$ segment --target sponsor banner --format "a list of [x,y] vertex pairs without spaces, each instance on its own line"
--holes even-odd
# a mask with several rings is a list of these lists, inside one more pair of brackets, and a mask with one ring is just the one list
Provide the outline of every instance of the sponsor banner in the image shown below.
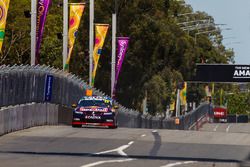
[[198,64],[197,66],[197,70],[195,78],[191,81],[204,82],[250,82],[250,65],[239,65],[219,64]]
[[186,96],[187,98],[187,82],[184,82],[184,86],[182,90],[180,92],[180,97],[181,105],[186,105],[187,103]]
[[85,5],[86,4],[77,3],[73,3],[69,5],[70,9],[69,25],[68,40],[68,54],[66,64],[64,65],[64,69],[68,71],[69,69],[69,64],[75,40],[77,36],[81,18],[84,11]]
[[36,55],[35,64],[38,64],[39,62],[40,57],[39,54],[42,38],[43,33],[44,29],[45,21],[46,21],[46,17],[47,15],[50,2],[50,0],[38,0],[37,9],[37,17],[36,34]]
[[2,46],[5,34],[5,29],[7,16],[9,5],[10,0],[0,0],[0,51],[2,51]]
[[117,59],[116,63],[115,80],[114,85],[112,85],[114,89],[113,90],[113,96],[115,95],[115,91],[119,75],[122,65],[127,49],[129,41],[129,37],[119,37],[117,38],[118,48],[117,56],[116,61]]
[[47,102],[51,101],[52,96],[52,92],[53,80],[53,76],[51,75],[46,75],[45,85],[44,94],[44,101],[48,101]]
[[214,113],[214,118],[220,118],[218,119],[222,118],[226,118],[227,116],[227,109],[225,108],[220,107],[216,107],[213,109]]
[[93,63],[92,80],[92,85],[90,86],[94,86],[94,84],[96,73],[97,68],[99,59],[101,54],[103,45],[106,37],[109,26],[108,24],[95,24],[95,44],[93,52]]

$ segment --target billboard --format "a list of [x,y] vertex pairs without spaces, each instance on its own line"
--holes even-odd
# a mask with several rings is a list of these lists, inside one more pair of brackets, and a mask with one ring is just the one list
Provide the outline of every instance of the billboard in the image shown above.
[[196,75],[192,81],[203,82],[250,82],[250,65],[241,65],[219,64],[197,64],[197,68]]

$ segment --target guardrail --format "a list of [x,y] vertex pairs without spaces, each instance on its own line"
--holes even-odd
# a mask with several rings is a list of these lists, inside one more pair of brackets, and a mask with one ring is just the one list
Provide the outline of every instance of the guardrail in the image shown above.
[[[73,74],[61,71],[61,70],[46,66],[27,66],[0,66],[0,107],[2,107],[20,104],[19,108],[7,107],[9,108],[3,108],[4,112],[9,113],[12,117],[1,117],[0,124],[4,124],[11,119],[11,127],[13,122],[12,120],[19,119],[20,115],[18,112],[24,113],[25,106],[21,104],[32,103],[46,103],[46,106],[58,105],[53,110],[58,113],[57,123],[62,123],[69,124],[71,121],[71,117],[72,113],[71,104],[77,102],[85,93],[86,89],[91,88],[83,80]],[[203,104],[195,110],[183,116],[179,117],[179,124],[176,125],[175,118],[167,118],[153,117],[149,115],[142,115],[140,112],[126,108],[120,105],[120,108],[118,112],[118,122],[120,127],[141,128],[156,128],[179,129],[188,129],[197,124],[197,122],[207,114],[210,108],[208,104]],[[29,104],[28,107],[35,111],[30,111],[34,117],[33,120],[39,119],[44,120],[44,116],[40,115],[41,112],[49,114],[47,108],[37,108]],[[93,94],[98,95],[105,95],[103,92],[97,89],[93,88]],[[47,76],[53,77],[53,82],[49,87],[46,80]],[[49,89],[50,98],[46,100],[46,90]],[[16,129],[20,129],[19,127],[20,123],[16,122],[18,124]],[[34,124],[40,126],[40,122]],[[32,121],[29,125],[33,126]],[[67,107],[60,107],[65,106]]]

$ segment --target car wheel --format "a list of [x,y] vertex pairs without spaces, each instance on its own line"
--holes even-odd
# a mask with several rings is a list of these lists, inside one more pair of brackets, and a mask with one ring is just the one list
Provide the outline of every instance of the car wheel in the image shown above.
[[75,128],[80,128],[82,126],[80,125],[73,125],[72,123],[72,127]]

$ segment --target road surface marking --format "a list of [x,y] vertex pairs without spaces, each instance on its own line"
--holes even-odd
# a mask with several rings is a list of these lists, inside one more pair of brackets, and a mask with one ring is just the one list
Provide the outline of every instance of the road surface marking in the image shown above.
[[215,128],[214,127],[213,131],[216,131],[219,126],[219,124],[217,124]]
[[101,152],[95,153],[96,155],[108,153],[112,152],[116,152],[120,155],[123,156],[127,156],[127,154],[123,151],[126,149],[131,146],[134,142],[135,141],[131,141],[126,145],[124,145],[119,147],[115,149],[105,151]]
[[171,163],[160,167],[172,167],[186,164],[197,163],[194,161],[186,161],[185,162],[181,162]]
[[226,130],[226,132],[229,132],[229,130],[232,125],[233,124],[229,124]]
[[145,137],[146,135],[147,134],[142,134],[141,137]]
[[108,163],[117,163],[126,162],[134,160],[135,159],[121,159],[119,160],[112,160],[100,161],[88,164],[80,166],[81,167],[92,167],[103,164]]
[[157,130],[154,130],[151,132],[156,133],[157,133]]

